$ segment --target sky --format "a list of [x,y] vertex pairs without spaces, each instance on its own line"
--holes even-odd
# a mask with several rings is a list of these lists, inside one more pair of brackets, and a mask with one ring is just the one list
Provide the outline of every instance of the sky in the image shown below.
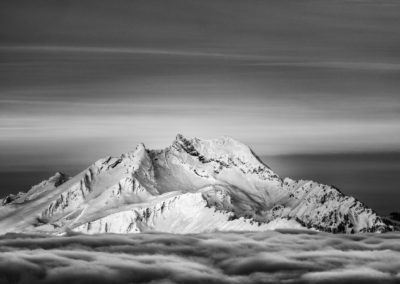
[[[260,156],[286,157],[299,155],[348,157],[348,153],[356,155],[362,163],[365,152],[375,157],[377,170],[383,171],[379,163],[387,157],[399,157],[400,143],[400,7],[399,1],[339,0],[274,0],[268,1],[208,0],[62,1],[5,1],[0,1],[0,191],[5,192],[16,191],[11,183],[16,182],[19,190],[37,176],[26,179],[18,174],[22,172],[40,173],[63,170],[75,173],[101,157],[131,151],[140,141],[150,148],[163,148],[169,146],[178,132],[190,137],[211,138],[227,134],[249,145]],[[326,175],[323,181],[347,185],[339,172],[357,170],[359,185],[348,189],[348,193],[360,191],[361,197],[385,191],[390,197],[384,202],[400,198],[398,187],[400,180],[392,175],[382,181],[380,188],[361,191],[370,173],[359,169],[357,162],[349,169],[337,163],[335,179]],[[299,164],[310,177],[316,169],[307,160]],[[292,174],[293,160],[285,166],[282,159],[278,164],[282,172]]]

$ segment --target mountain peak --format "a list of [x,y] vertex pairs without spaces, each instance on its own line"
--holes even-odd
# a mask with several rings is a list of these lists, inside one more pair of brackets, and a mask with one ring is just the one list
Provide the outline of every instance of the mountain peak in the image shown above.
[[240,141],[236,140],[229,136],[221,136],[217,138],[209,139],[189,138],[185,137],[181,134],[177,134],[173,144],[179,146],[189,152],[195,151],[201,153],[208,154],[212,156],[220,155],[225,156],[232,156],[251,157],[255,156],[251,149],[246,145]]
[[185,136],[179,133],[178,133],[175,138],[174,142],[181,142],[188,143],[192,143],[195,141],[209,141],[209,142],[221,145],[225,145],[229,144],[236,145],[240,145],[246,147],[248,147],[246,145],[239,141],[229,136],[225,135],[219,136],[218,138],[208,139],[201,139],[196,137],[192,138],[185,137]]
[[254,153],[250,147],[243,143],[229,136],[219,136],[221,137],[210,139],[203,139],[195,138],[191,139],[185,138],[180,138],[180,144],[187,152],[192,153],[197,153],[202,156],[217,160],[224,161],[236,161],[236,163],[246,164],[250,168],[258,168],[260,167],[270,169],[258,156]]
[[186,139],[182,134],[178,133],[175,138],[175,141],[179,141],[186,140]]
[[134,153],[138,153],[146,151],[146,147],[144,143],[139,143],[136,147],[134,151]]

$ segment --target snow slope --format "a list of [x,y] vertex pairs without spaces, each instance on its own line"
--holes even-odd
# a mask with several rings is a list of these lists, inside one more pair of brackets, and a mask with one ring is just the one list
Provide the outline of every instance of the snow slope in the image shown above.
[[26,193],[22,193],[4,198],[0,207],[0,232],[35,232],[61,234],[69,230],[87,233],[131,233],[149,231],[158,231],[178,233],[194,233],[229,230],[242,231],[261,231],[279,228],[309,228],[323,231],[352,233],[359,232],[382,232],[390,229],[373,211],[352,197],[346,196],[333,187],[310,181],[282,179],[268,167],[245,145],[229,137],[223,137],[211,140],[189,139],[179,134],[170,146],[162,150],[149,150],[142,144],[138,145],[134,151],[122,155],[118,158],[109,157],[99,160],[75,177],[69,177],[59,172],[48,180],[36,185]]

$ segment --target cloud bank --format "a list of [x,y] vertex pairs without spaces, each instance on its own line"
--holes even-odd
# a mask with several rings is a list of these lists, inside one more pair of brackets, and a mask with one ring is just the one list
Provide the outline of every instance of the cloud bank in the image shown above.
[[76,235],[57,237],[10,234],[0,237],[0,283],[7,283],[278,283],[400,283],[400,234],[331,235],[323,233],[285,230],[259,233],[218,233],[187,235],[178,235],[158,233],[127,235]]

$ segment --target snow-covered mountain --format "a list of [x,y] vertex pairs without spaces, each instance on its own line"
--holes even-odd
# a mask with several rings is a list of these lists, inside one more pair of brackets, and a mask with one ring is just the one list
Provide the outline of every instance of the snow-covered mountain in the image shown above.
[[26,193],[21,193],[4,198],[0,207],[0,232],[35,232],[61,234],[69,230],[87,233],[131,233],[147,231],[159,231],[177,233],[192,233],[229,230],[244,231],[259,231],[280,228],[310,228],[331,232],[381,232],[390,229],[372,210],[354,198],[343,194],[336,188],[311,181],[300,180],[296,181],[289,178],[282,179],[267,166],[245,145],[229,137],[223,137],[211,140],[189,139],[179,134],[170,146],[162,150],[149,150],[142,144],[138,145],[134,151],[124,154],[120,158],[109,157],[99,160],[78,175],[71,178],[59,172],[49,179],[33,187]]

